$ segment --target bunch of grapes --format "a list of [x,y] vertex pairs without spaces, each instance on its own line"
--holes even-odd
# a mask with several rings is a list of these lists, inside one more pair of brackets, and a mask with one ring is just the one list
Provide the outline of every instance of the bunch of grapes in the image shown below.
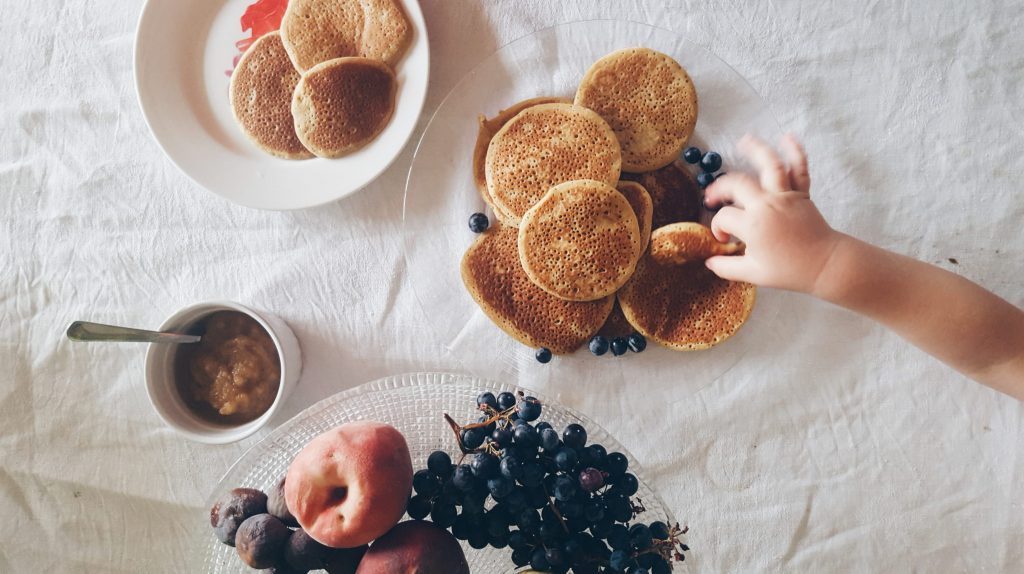
[[672,571],[671,562],[683,560],[688,547],[679,540],[686,530],[660,522],[631,523],[645,509],[636,495],[640,483],[628,470],[628,459],[620,452],[609,453],[600,444],[587,444],[587,430],[579,424],[570,424],[560,433],[547,422],[538,422],[543,408],[537,398],[484,392],[476,400],[482,414],[478,422],[460,426],[446,414],[462,453],[457,465],[444,451],[435,451],[428,456],[427,468],[415,472],[408,514],[415,519],[428,518],[474,548],[510,548],[513,564],[544,572],[587,574],[603,572],[624,572],[634,574],[660,574]]

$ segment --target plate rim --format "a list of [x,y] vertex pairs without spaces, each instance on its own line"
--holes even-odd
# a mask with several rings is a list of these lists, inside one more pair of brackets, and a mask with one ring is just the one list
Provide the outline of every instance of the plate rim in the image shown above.
[[[252,209],[270,212],[292,212],[324,206],[355,194],[364,189],[376,180],[396,162],[417,132],[430,88],[430,65],[431,61],[429,35],[419,0],[404,0],[404,5],[411,13],[410,18],[416,26],[416,33],[421,34],[426,53],[426,63],[423,73],[424,90],[415,105],[417,109],[411,128],[394,154],[385,162],[380,162],[380,167],[365,183],[358,187],[350,189],[331,198],[306,204],[277,207],[248,203],[221,193],[202,182],[182,165],[169,150],[161,136],[154,128],[150,118],[154,111],[148,108],[142,95],[139,49],[142,42],[142,26],[149,12],[155,4],[168,0],[145,0],[136,20],[132,49],[132,65],[133,83],[136,102],[151,137],[156,143],[163,155],[181,174],[198,187],[230,203]],[[219,0],[225,3],[230,0]]]

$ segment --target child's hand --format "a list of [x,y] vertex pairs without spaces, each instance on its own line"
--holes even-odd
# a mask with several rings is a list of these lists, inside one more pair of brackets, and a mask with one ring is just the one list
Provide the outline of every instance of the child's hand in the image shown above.
[[759,180],[744,174],[729,173],[714,182],[705,193],[705,204],[712,209],[725,204],[713,219],[711,227],[717,239],[726,242],[731,234],[746,244],[744,255],[711,257],[706,262],[707,267],[722,278],[748,282],[763,286],[813,293],[818,279],[835,247],[843,236],[830,227],[810,200],[810,181],[806,156],[799,142],[789,134],[780,141],[789,166],[764,142],[748,134],[739,142],[738,147],[759,172]]

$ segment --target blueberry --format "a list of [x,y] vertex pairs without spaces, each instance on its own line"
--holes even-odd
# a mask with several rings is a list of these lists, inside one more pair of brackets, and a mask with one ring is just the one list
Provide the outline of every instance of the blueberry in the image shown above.
[[535,356],[537,361],[543,364],[547,363],[551,360],[552,354],[550,350],[544,347],[537,350]]
[[516,402],[516,398],[514,394],[510,392],[503,392],[498,395],[497,400],[498,408],[503,411],[515,406]]
[[698,184],[701,188],[705,188],[713,183],[715,177],[713,174],[706,172],[702,172],[697,175],[696,179]]
[[452,471],[452,461],[448,454],[442,451],[434,451],[429,456],[427,462],[427,468],[436,475],[443,479],[448,477]]
[[686,162],[690,164],[696,164],[701,161],[702,153],[700,149],[696,147],[688,147],[683,153],[683,157]]
[[625,354],[628,349],[628,340],[624,337],[617,337],[612,340],[610,347],[613,355],[618,356]]
[[472,232],[477,233],[481,233],[487,230],[489,226],[489,221],[486,215],[482,213],[473,213],[469,219],[469,227]]
[[606,353],[609,348],[609,342],[604,336],[596,335],[590,340],[589,347],[590,351],[596,356],[600,356]]
[[722,164],[722,157],[717,152],[709,151],[700,160],[702,170],[707,173],[713,173],[721,168]]
[[629,349],[636,353],[641,353],[647,348],[647,342],[644,336],[638,333],[634,333],[628,337],[628,345]]

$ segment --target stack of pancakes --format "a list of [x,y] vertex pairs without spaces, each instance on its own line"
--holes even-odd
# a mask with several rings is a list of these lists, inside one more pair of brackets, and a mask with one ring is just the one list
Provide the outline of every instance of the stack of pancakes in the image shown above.
[[411,26],[399,0],[290,0],[279,31],[266,34],[253,43],[240,59],[231,77],[230,98],[232,113],[245,134],[264,151],[284,159],[337,158],[359,149],[374,139],[390,121],[394,109],[397,84],[394,68],[411,41]]
[[637,332],[669,348],[683,350],[706,349],[732,336],[749,316],[755,299],[754,285],[724,281],[707,270],[702,261],[713,255],[738,253],[742,246],[720,244],[699,221],[702,202],[700,189],[678,157],[695,128],[698,108],[696,91],[686,71],[671,57],[644,47],[616,51],[597,61],[584,76],[573,100],[542,96],[520,102],[489,119],[481,115],[473,160],[474,177],[479,193],[498,219],[465,253],[461,267],[462,278],[473,299],[496,324],[521,343],[563,354],[576,350],[597,333],[615,338]]

